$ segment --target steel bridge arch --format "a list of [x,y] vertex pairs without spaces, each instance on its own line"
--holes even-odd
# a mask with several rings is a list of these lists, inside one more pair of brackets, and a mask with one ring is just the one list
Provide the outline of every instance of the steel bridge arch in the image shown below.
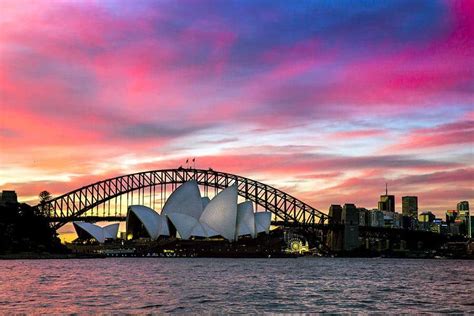
[[49,210],[49,215],[53,228],[57,229],[81,215],[99,205],[123,194],[137,190],[159,185],[180,184],[194,179],[200,185],[221,189],[237,183],[239,196],[251,201],[273,213],[278,221],[287,225],[318,226],[327,222],[328,216],[307,204],[284,192],[269,185],[244,177],[211,169],[186,169],[181,167],[176,169],[166,169],[141,172],[119,176],[99,181],[82,187],[55,198],[41,205],[37,205]]

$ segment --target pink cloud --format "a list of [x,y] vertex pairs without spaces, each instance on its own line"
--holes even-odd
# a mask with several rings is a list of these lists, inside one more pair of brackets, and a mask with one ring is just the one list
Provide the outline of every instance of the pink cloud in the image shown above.
[[379,129],[364,129],[360,130],[346,131],[336,132],[329,135],[329,138],[337,140],[343,140],[359,138],[369,138],[374,137],[383,136],[387,134],[387,131]]
[[463,120],[452,123],[444,124],[430,128],[424,128],[415,130],[404,135],[399,142],[384,149],[382,152],[387,153],[391,153],[408,150],[420,150],[448,146],[467,144],[472,144],[474,137],[474,121],[470,120],[468,121]]

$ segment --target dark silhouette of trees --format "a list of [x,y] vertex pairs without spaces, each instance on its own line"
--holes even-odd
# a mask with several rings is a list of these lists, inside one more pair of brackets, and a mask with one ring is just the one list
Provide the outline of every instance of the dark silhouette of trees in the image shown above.
[[23,203],[8,203],[0,206],[0,253],[37,252],[63,253],[67,251],[60,241],[55,231],[50,226],[47,217],[44,216],[35,208]]
[[52,195],[47,191],[46,190],[39,193],[39,205],[38,210],[40,215],[47,216],[50,214],[51,209],[49,204],[46,203],[52,199]]

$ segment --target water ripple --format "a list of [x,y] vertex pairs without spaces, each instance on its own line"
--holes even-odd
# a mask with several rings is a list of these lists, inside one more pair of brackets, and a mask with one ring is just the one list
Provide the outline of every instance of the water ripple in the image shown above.
[[370,313],[400,312],[421,313],[474,313],[474,304],[472,300],[474,265],[473,261],[323,258],[275,259],[134,258],[112,258],[92,260],[56,260],[0,261],[0,311],[7,313],[61,314],[66,313],[210,313],[255,313],[272,312],[289,313],[312,312],[345,313],[355,312]]

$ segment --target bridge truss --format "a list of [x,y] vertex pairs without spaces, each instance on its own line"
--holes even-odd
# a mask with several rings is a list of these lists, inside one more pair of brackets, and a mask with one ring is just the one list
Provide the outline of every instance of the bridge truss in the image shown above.
[[48,210],[50,221],[56,230],[68,222],[88,217],[98,220],[103,219],[123,219],[125,215],[121,210],[124,202],[126,207],[131,204],[148,204],[151,208],[156,209],[163,206],[169,187],[173,191],[181,184],[194,179],[203,188],[204,196],[208,196],[210,189],[214,189],[214,194],[234,184],[238,186],[238,194],[243,198],[251,201],[262,208],[273,213],[273,220],[288,226],[302,226],[315,227],[327,223],[328,216],[307,204],[284,192],[273,187],[248,178],[232,174],[211,170],[178,168],[172,169],[156,170],[136,173],[103,180],[80,188],[55,198],[40,206],[44,210]]

